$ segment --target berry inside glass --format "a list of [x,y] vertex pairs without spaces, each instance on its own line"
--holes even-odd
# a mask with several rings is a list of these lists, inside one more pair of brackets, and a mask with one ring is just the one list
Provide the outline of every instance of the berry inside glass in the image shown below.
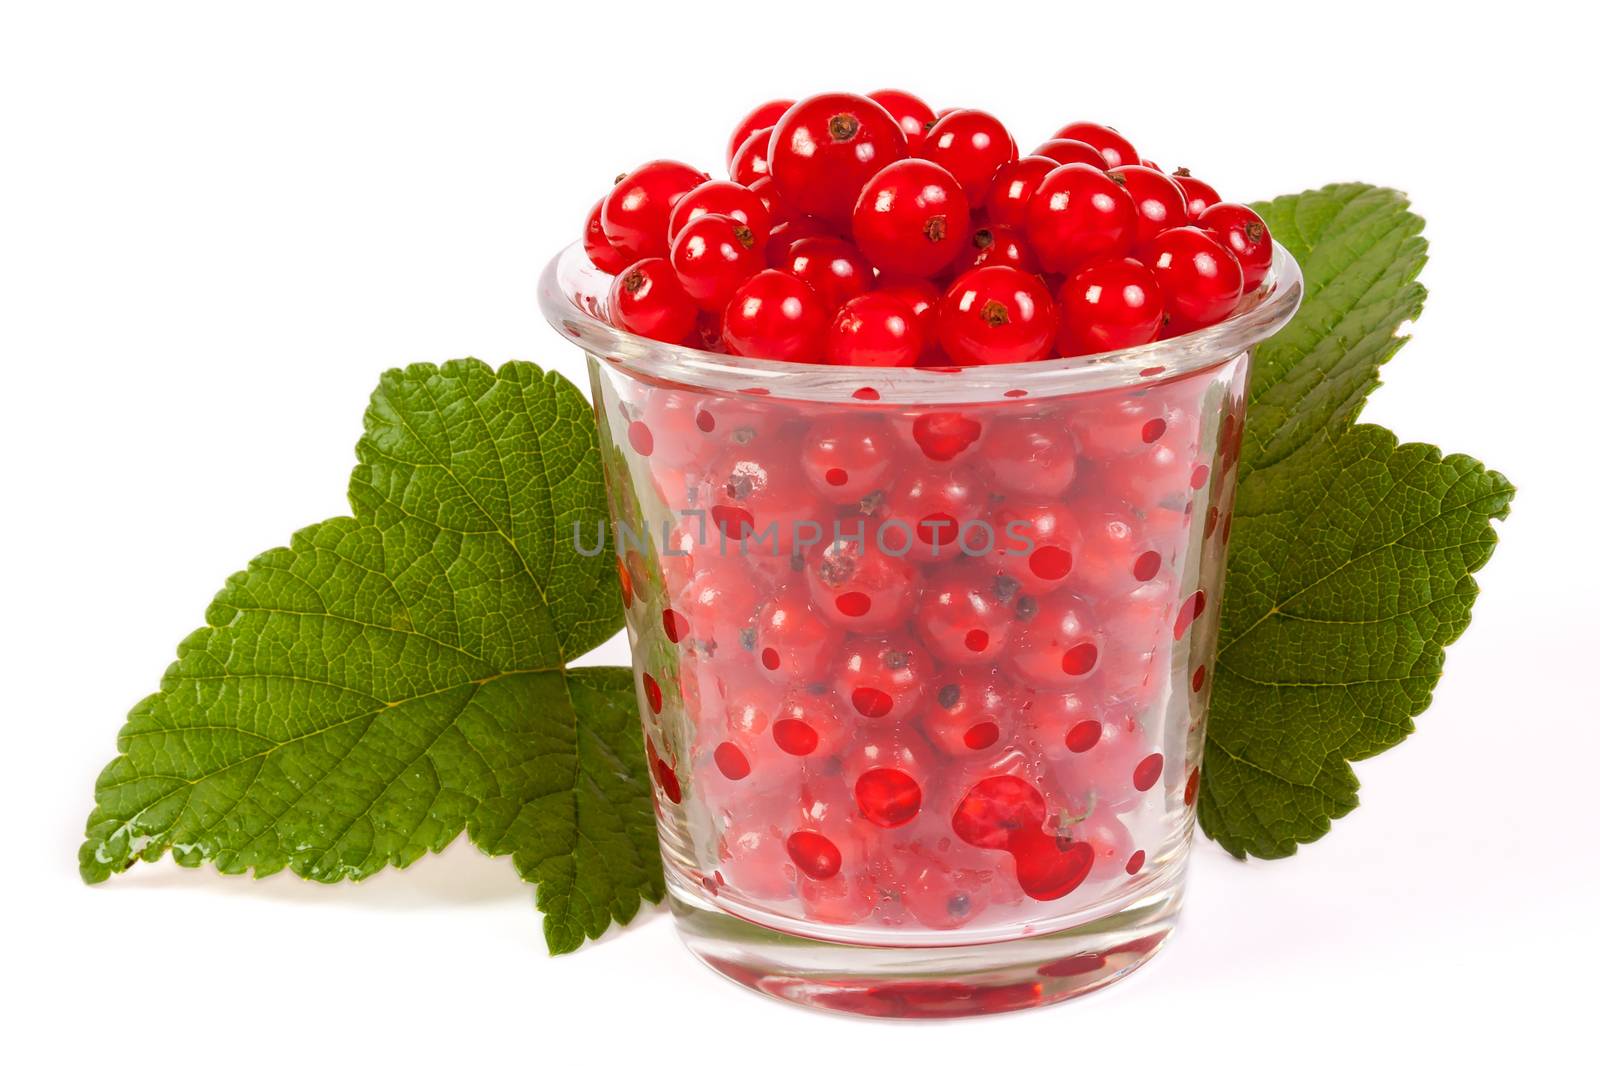
[[1190,219],[1189,191],[1142,160],[1115,130],[1076,122],[1021,162],[1009,132],[985,112],[934,113],[904,93],[836,94],[756,108],[728,148],[733,159],[766,137],[768,165],[747,179],[756,200],[721,182],[697,196],[693,168],[657,161],[617,186],[639,202],[592,211],[583,239],[550,264],[540,290],[547,317],[589,353],[613,528],[574,531],[574,549],[617,556],[671,903],[687,944],[718,971],[768,993],[818,1006],[881,1016],[945,1016],[1017,1009],[1081,994],[1128,973],[1162,945],[1177,914],[1192,826],[1251,346],[1287,321],[1299,299],[1299,273],[1252,213],[1233,204]]

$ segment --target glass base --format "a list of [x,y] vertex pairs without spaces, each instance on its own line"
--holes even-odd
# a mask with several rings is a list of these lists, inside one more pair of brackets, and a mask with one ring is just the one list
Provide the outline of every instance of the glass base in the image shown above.
[[779,931],[730,914],[683,879],[668,876],[669,902],[680,935],[691,951],[715,971],[751,989],[788,1002],[859,1015],[914,1019],[986,1015],[1040,1006],[1079,996],[1116,982],[1149,960],[1169,938],[1182,902],[1182,862],[1174,870],[1111,913],[1102,913],[1080,925],[1001,941],[935,946],[870,945],[819,940]]

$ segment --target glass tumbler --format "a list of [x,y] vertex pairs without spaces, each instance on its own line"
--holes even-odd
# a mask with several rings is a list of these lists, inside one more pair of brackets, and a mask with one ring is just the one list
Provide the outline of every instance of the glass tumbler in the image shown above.
[[604,305],[610,281],[573,245],[546,268],[539,293],[546,317],[588,354],[612,526],[577,532],[573,550],[617,556],[671,910],[688,948],[724,976],[786,1000],[861,1014],[912,1018],[990,1013],[1060,1001],[1115,981],[1154,955],[1174,928],[1189,853],[1251,347],[1287,323],[1301,298],[1299,269],[1280,246],[1266,282],[1229,321],[1191,334],[1102,356],[987,367],[872,369],[755,360],[651,342],[609,326]]

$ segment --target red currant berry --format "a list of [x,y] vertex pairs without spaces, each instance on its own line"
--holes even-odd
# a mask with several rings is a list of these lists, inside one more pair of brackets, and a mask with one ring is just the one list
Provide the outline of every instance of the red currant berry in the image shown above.
[[930,106],[916,96],[900,90],[886,89],[867,93],[868,97],[882,106],[894,118],[907,139],[908,147],[913,151],[920,144],[935,121],[935,115]]
[[809,237],[824,237],[833,238],[837,236],[826,226],[812,218],[801,216],[774,225],[767,244],[767,261],[769,266],[775,269],[782,269],[788,261],[789,253],[796,242]]
[[1106,172],[1084,164],[1066,164],[1046,175],[1029,203],[1025,228],[1026,236],[1042,267],[1051,273],[1068,273],[1085,262],[1104,257],[1125,255],[1132,247],[1137,227],[1137,211],[1130,195]]
[[913,366],[927,346],[924,326],[902,300],[891,294],[870,292],[846,301],[835,317],[827,339],[827,361],[835,365],[883,367]]
[[901,900],[913,919],[926,929],[953,930],[966,925],[988,908],[993,895],[991,880],[984,871],[960,868],[937,856],[917,851],[899,856],[895,868],[895,883]]
[[1156,276],[1166,301],[1169,336],[1223,321],[1237,308],[1243,293],[1243,274],[1238,259],[1210,233],[1191,225],[1168,230],[1158,235],[1151,244],[1148,261]]
[[993,426],[984,451],[984,462],[997,490],[1008,493],[1035,493],[1045,496],[1061,496],[1072,484],[1076,473],[1078,452],[1069,429],[1056,418],[1006,419]]
[[721,334],[722,321],[721,308],[702,310],[690,339],[687,343],[706,351],[726,354],[727,350]]
[[829,768],[821,772],[809,773],[801,783],[795,815],[799,826],[827,834],[837,844],[846,862],[859,864],[865,858],[865,846],[855,819],[857,808],[850,784]]
[[[874,769],[891,769],[899,771],[922,788],[928,788],[938,783],[940,757],[925,741],[918,730],[908,723],[880,723],[858,721],[856,741],[840,756],[841,776],[846,783],[855,781]],[[897,706],[893,714],[898,715],[902,709]]]
[[[737,742],[749,756],[764,746],[757,742],[767,733],[773,716],[781,704],[783,690],[765,679],[754,676],[735,677],[730,684],[724,708],[724,715],[729,737]],[[684,676],[695,676],[691,671]]]
[[1098,666],[1103,641],[1084,602],[1068,593],[1057,593],[1041,599],[1018,596],[1016,607],[1017,621],[1007,662],[1011,670],[1028,684],[1038,688],[1053,689],[1072,687],[1088,679]]
[[584,249],[591,263],[603,272],[614,275],[620,273],[633,259],[614,246],[605,238],[600,221],[601,210],[604,203],[603,198],[595,204],[586,221],[583,242]]
[[698,313],[695,303],[683,287],[671,265],[663,258],[649,257],[636,261],[614,280],[610,289],[609,306],[611,319],[618,327],[642,337],[667,343],[682,343],[694,327]]
[[[685,470],[678,468],[668,468],[663,464],[651,462],[648,474],[653,486],[662,500],[683,500],[686,487],[689,481],[689,475]],[[628,442],[635,452],[639,451],[635,437],[641,431],[632,424],[627,426]],[[645,426],[643,430],[648,431],[649,427]]]
[[992,115],[976,109],[959,109],[940,117],[930,129],[916,154],[938,164],[954,176],[966,193],[970,206],[975,209],[985,204],[995,172],[1004,164],[1018,158],[1015,142],[1002,123]]
[[806,283],[818,296],[830,316],[845,302],[866,292],[871,286],[873,278],[872,267],[855,247],[843,239],[832,237],[806,237],[792,243],[781,269]]
[[860,870],[859,865],[850,865],[845,874],[822,880],[802,877],[797,884],[797,891],[808,920],[831,925],[852,925],[870,918],[878,907],[882,893],[871,874]]
[[811,422],[801,443],[800,465],[813,490],[827,501],[841,504],[854,503],[884,487],[892,472],[897,450],[881,422],[873,418],[854,416],[840,416]]
[[722,407],[718,400],[685,390],[669,387],[655,387],[645,391],[641,420],[648,426],[654,439],[653,457],[656,462],[676,466],[702,463],[710,458],[723,442],[725,434],[718,432],[718,414]]
[[769,154],[769,170],[783,199],[796,210],[836,223],[847,222],[864,183],[878,170],[908,155],[906,138],[895,118],[875,101],[854,94],[828,93],[805,99],[788,110],[774,128]]
[[887,553],[876,544],[871,531],[863,525],[848,538],[814,546],[806,564],[807,583],[817,612],[835,627],[865,633],[884,632],[905,624],[917,600],[920,573],[916,565],[904,558]]
[[1104,464],[1097,472],[1104,489],[1119,493],[1133,506],[1146,512],[1184,507],[1189,497],[1194,465],[1164,440]]
[[1043,179],[1060,164],[1048,157],[1031,155],[1001,165],[994,173],[986,203],[988,220],[991,224],[1019,228],[1025,225],[1028,204]]
[[936,310],[940,292],[932,283],[922,279],[888,279],[880,277],[874,292],[898,300],[908,308],[919,327],[924,341],[923,355],[937,348],[936,321]]
[[866,718],[888,720],[902,717],[921,703],[932,669],[927,653],[907,637],[899,636],[880,640],[854,640],[845,646],[835,687],[838,698]]
[[755,132],[774,126],[795,101],[779,99],[766,102],[756,107],[741,119],[730,137],[725,154],[725,158],[731,169],[733,161],[738,151]]
[[669,243],[674,242],[685,226],[695,218],[706,215],[724,215],[732,218],[748,227],[763,240],[770,232],[772,222],[767,206],[755,190],[729,181],[708,181],[691,190],[681,198],[669,218],[668,231]]
[[1175,584],[1169,575],[1158,572],[1157,576],[1118,597],[1103,598],[1096,607],[1107,639],[1101,646],[1098,687],[1105,696],[1143,706],[1159,696],[1159,689],[1169,678],[1173,618],[1176,613]]
[[1173,172],[1172,176],[1174,180],[1185,193],[1187,216],[1191,219],[1197,219],[1205,210],[1221,201],[1220,194],[1210,185],[1192,176],[1187,168],[1180,167]]
[[764,267],[765,249],[763,238],[745,223],[724,215],[698,215],[683,227],[673,245],[671,261],[686,292],[704,308],[723,308],[740,285]]
[[1016,230],[1001,226],[986,226],[973,231],[968,244],[968,255],[957,264],[957,271],[961,273],[984,265],[1005,265],[1014,267],[1029,273],[1037,272],[1037,264],[1031,251]]
[[1139,797],[1132,780],[1135,767],[1150,753],[1150,740],[1144,736],[1136,714],[1112,711],[1101,718],[1101,731],[1095,743],[1081,752],[1074,752],[1069,748],[1065,757],[1074,785],[1070,799],[1073,809],[1081,810],[1089,808],[1122,811],[1137,805]]
[[[855,800],[847,783],[838,778],[818,776],[803,783],[801,791],[798,830],[788,838],[791,843],[809,836],[817,839],[802,844],[792,843],[788,852],[799,874],[796,889],[808,920],[838,925],[856,924],[872,915],[883,895],[867,865],[869,840],[856,816]],[[833,854],[839,855],[836,866],[833,861]]]
[[961,186],[947,170],[924,159],[904,159],[886,167],[866,181],[852,215],[852,233],[862,252],[880,269],[902,275],[929,277],[941,272],[959,253],[968,228],[969,205]]
[[1078,500],[1074,506],[1081,530],[1081,542],[1075,565],[1073,585],[1097,597],[1115,597],[1126,593],[1158,576],[1163,566],[1165,545],[1150,533],[1130,509],[1110,496]]
[[789,212],[777,195],[775,187],[769,175],[758,178],[749,184],[748,190],[757,196],[765,210],[768,223],[768,235],[771,236],[771,230],[780,224],[790,220]]
[[853,725],[831,692],[826,687],[792,686],[785,694],[771,723],[772,741],[782,753],[798,757],[830,758],[840,753],[849,739]]
[[938,311],[938,334],[942,346],[953,362],[962,366],[1021,362],[1041,358],[1053,346],[1057,325],[1056,307],[1042,281],[1036,276],[1011,266],[983,266],[965,273],[955,281],[941,299]]
[[1019,697],[995,670],[956,670],[934,679],[929,686],[929,698],[923,701],[918,719],[921,730],[935,748],[949,756],[963,757],[986,751],[992,754],[1014,729]]
[[710,514],[705,538],[711,552],[739,552],[753,562],[762,556],[782,555],[784,566],[798,539],[812,544],[823,536],[819,520],[823,508],[793,460],[792,443],[781,438],[743,441],[738,434],[686,496]]
[[1160,333],[1164,312],[1164,298],[1154,272],[1133,258],[1109,258],[1092,262],[1070,277],[1060,289],[1058,301],[1062,323],[1057,347],[1063,356],[1081,356],[1137,346],[1154,341]]
[[958,540],[962,525],[978,518],[982,503],[981,492],[967,469],[957,466],[953,468],[911,471],[897,479],[891,491],[881,501],[870,497],[862,502],[863,509],[873,506],[873,517],[881,517],[884,523],[874,531],[874,543],[889,554],[902,555],[921,563],[960,555]]
[[1100,150],[1080,140],[1061,138],[1047,140],[1035,150],[1031,155],[1051,158],[1059,165],[1070,163],[1083,163],[1104,170],[1108,169],[1108,164]]
[[721,723],[709,718],[704,728],[712,758],[720,775],[731,781],[748,780],[756,789],[745,788],[733,793],[741,804],[788,790],[798,790],[799,780],[795,759],[776,744],[769,734],[773,718],[783,708],[784,689],[750,678],[741,678],[731,687]]
[[928,582],[914,616],[914,625],[927,648],[944,663],[953,666],[979,665],[993,662],[1005,651],[1012,625],[1012,612],[1008,605],[1006,593],[1015,589],[976,565],[961,564],[947,567]]
[[1133,146],[1113,128],[1091,122],[1075,122],[1061,128],[1052,136],[1056,139],[1071,139],[1084,142],[1098,150],[1103,157],[1107,168],[1138,163],[1140,158]]
[[878,898],[868,866],[869,847],[877,847],[877,832],[861,822],[850,783],[836,773],[826,772],[813,760],[809,760],[796,801],[787,815],[779,815],[786,829],[808,831],[821,836],[836,847],[840,855],[840,874],[818,880],[802,873],[797,886],[808,917],[820,921],[847,924],[858,921],[870,914]]
[[1118,180],[1134,201],[1137,212],[1135,248],[1144,248],[1163,230],[1187,224],[1188,220],[1185,194],[1175,181],[1163,173],[1137,165],[1113,167],[1110,172],[1114,180]]
[[1060,502],[1040,497],[1008,499],[994,514],[999,548],[996,558],[1000,572],[1009,580],[1008,592],[1018,587],[1030,594],[1039,595],[1061,587],[1073,569],[1081,546],[1081,534],[1070,508]]
[[759,272],[743,283],[731,297],[723,318],[723,338],[730,351],[747,357],[804,362],[815,361],[822,355],[822,340],[828,313],[823,301],[807,284],[790,273],[769,269]]
[[1122,395],[1092,397],[1072,411],[1071,423],[1080,449],[1086,457],[1098,463],[1145,450],[1165,437],[1174,422],[1182,421],[1182,413],[1169,407],[1153,395]]
[[1080,843],[1088,846],[1093,851],[1093,863],[1089,879],[1093,881],[1109,880],[1125,875],[1128,863],[1136,848],[1130,832],[1112,812],[1101,809],[1086,814],[1080,812],[1075,819],[1070,819],[1056,829],[1056,837],[1059,845],[1065,847]]
[[726,656],[737,652],[757,610],[765,596],[746,574],[737,557],[710,555],[720,565],[700,572],[674,601],[687,620],[690,638],[695,642],[693,649],[715,656]]
[[787,588],[762,610],[756,624],[756,659],[769,676],[800,682],[823,680],[832,665],[842,637],[811,605],[811,598],[803,585]]
[[730,165],[730,178],[734,183],[748,187],[770,174],[768,159],[772,134],[771,127],[758,130],[750,136],[736,154]]
[[624,253],[635,258],[666,257],[669,250],[667,229],[670,216],[679,199],[692,189],[709,180],[707,175],[683,163],[665,160],[656,160],[642,165],[619,180],[602,202],[601,225],[605,238]]
[[1272,258],[1272,240],[1264,221],[1251,209],[1242,205],[1227,203],[1219,203],[1207,208],[1195,221],[1196,226],[1211,233],[1235,255],[1242,269],[1244,293],[1252,292],[1260,285],[1270,269]]
[[[1058,758],[1067,752],[1080,753],[1089,750],[1099,740],[1102,730],[1101,723],[1096,713],[1096,693],[1090,688],[1079,690],[1039,691],[1031,689],[1024,709],[1027,729],[1034,743],[1051,758]],[[1064,741],[1066,752],[1060,750]]]
[[771,826],[770,821],[747,809],[730,812],[734,819],[722,833],[718,843],[718,852],[721,863],[719,873],[743,895],[756,899],[773,901],[790,900],[793,895],[792,866],[787,853],[785,837]]

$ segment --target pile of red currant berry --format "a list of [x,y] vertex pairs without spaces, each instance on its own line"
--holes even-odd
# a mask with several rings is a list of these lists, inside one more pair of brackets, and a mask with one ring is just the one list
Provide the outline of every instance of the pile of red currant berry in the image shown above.
[[1272,242],[1262,218],[1180,169],[1168,175],[1110,127],[1084,121],[1067,124],[1027,156],[996,117],[976,109],[934,110],[910,93],[887,90],[867,94],[833,93],[761,104],[736,127],[728,147],[729,180],[718,180],[683,162],[653,160],[622,176],[588,216],[583,247],[596,267],[615,276],[608,307],[614,325],[643,337],[755,358],[879,367],[995,364],[1089,355],[1148,343],[1223,321],[1259,286],[1271,266]]
[[[709,388],[644,372],[610,351],[592,362],[611,514],[639,536],[615,540],[664,851],[672,881],[779,928],[854,927],[865,941],[886,930],[954,932],[980,940],[1154,890],[1179,870],[1199,793],[1202,730],[1243,430],[1247,357],[1242,346],[1222,347],[1206,365],[1128,367],[1120,379],[1066,392],[1014,381],[906,399],[882,378],[838,397],[776,395],[764,386]],[[958,368],[1117,351],[1223,321],[1265,284],[1274,250],[1262,219],[1182,172],[1163,174],[1111,128],[1075,122],[1025,157],[996,118],[975,109],[935,113],[908,93],[884,92],[765,103],[738,125],[728,146],[732,181],[716,181],[688,165],[656,160],[622,177],[590,215],[584,249],[612,284],[604,312],[629,333],[748,358],[853,366]],[[589,294],[606,280],[584,271]]]

